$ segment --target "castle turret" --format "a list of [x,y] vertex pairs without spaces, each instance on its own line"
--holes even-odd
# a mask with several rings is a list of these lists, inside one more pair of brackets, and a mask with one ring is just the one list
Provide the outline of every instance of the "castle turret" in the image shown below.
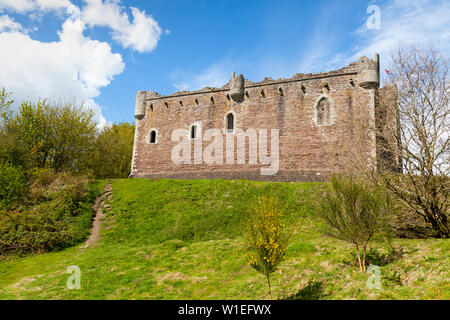
[[135,118],[139,120],[143,119],[145,117],[146,97],[146,92],[144,91],[138,91],[136,95],[135,114]]
[[238,101],[242,99],[243,98],[245,89],[244,88],[244,78],[242,74],[239,74],[235,79],[234,73],[235,72],[233,72],[231,80],[231,84],[230,93],[229,93],[231,97],[234,101]]
[[374,60],[368,58],[364,56],[360,58],[358,62],[358,66],[359,72],[356,80],[360,86],[366,89],[374,88],[378,88],[380,84],[380,74],[379,55],[375,54]]

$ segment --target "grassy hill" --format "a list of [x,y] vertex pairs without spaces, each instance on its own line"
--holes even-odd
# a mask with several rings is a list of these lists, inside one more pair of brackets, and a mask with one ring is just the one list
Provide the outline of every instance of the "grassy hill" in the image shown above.
[[[369,252],[369,262],[381,266],[382,290],[369,290],[366,285],[369,274],[360,274],[349,244],[324,236],[318,219],[311,202],[311,196],[319,191],[319,183],[276,183],[243,181],[203,180],[190,181],[133,179],[113,181],[113,201],[109,204],[112,209],[103,223],[100,244],[83,250],[82,245],[60,251],[0,262],[0,299],[267,299],[266,284],[263,278],[246,264],[244,253],[244,240],[246,215],[253,199],[260,194],[275,193],[286,206],[285,217],[295,229],[285,260],[273,277],[273,296],[282,299],[450,299],[449,266],[449,240],[414,240],[398,239],[394,240],[395,254],[389,253],[384,244],[375,244]],[[74,265],[81,268],[81,290],[67,290],[67,267]]]

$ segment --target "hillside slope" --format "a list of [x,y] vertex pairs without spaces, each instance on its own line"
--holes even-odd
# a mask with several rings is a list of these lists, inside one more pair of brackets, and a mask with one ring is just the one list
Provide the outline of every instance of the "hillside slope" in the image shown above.
[[[394,240],[397,255],[388,255],[384,244],[376,244],[369,253],[369,262],[381,267],[382,290],[369,290],[366,285],[369,275],[358,272],[349,244],[325,236],[320,232],[321,224],[314,211],[310,197],[319,190],[320,185],[313,183],[281,183],[211,180],[132,180],[113,180],[113,201],[109,204],[112,210],[106,216],[99,244],[82,250],[82,244],[62,251],[32,256],[16,260],[0,262],[0,299],[267,299],[266,283],[263,278],[247,265],[244,256],[244,240],[246,212],[257,194],[275,193],[287,206],[284,214],[295,231],[288,249],[286,258],[273,278],[273,293],[276,298],[287,299],[450,299],[448,240]],[[69,275],[66,271],[68,266],[78,266],[81,271],[81,290],[68,290],[66,284]]]

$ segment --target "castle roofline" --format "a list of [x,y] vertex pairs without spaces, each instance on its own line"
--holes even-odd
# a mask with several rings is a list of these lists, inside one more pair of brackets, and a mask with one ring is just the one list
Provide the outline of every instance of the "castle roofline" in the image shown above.
[[245,89],[250,88],[261,87],[287,83],[306,81],[310,80],[353,75],[355,81],[360,87],[368,89],[378,87],[380,82],[379,59],[379,55],[375,53],[375,57],[373,60],[363,56],[356,62],[352,62],[347,66],[337,70],[326,72],[312,74],[312,73],[307,74],[297,73],[288,79],[282,78],[275,80],[266,77],[261,82],[254,82],[244,79],[242,75],[239,75],[238,78],[234,78],[234,72],[230,81],[221,88],[210,87],[206,87],[200,90],[192,91],[182,91],[167,95],[161,95],[156,92],[150,91],[138,91],[136,97],[135,118],[140,119],[144,117],[145,109],[145,101],[150,101],[196,95],[201,94],[216,93],[229,91],[231,96],[235,99],[244,94]]
[[[367,57],[363,56],[356,62],[351,63],[347,66],[340,69],[327,72],[315,73],[310,73],[306,74],[302,73],[296,73],[290,78],[280,78],[276,80],[269,77],[264,78],[261,82],[255,82],[245,79],[245,88],[259,87],[264,86],[294,82],[304,81],[332,77],[351,75],[356,75],[360,71],[358,67],[363,60],[371,61]],[[205,87],[199,90],[187,91],[180,91],[167,95],[161,95],[156,92],[148,91],[146,100],[148,101],[169,98],[186,96],[199,94],[221,92],[228,91],[230,88],[231,81],[219,88],[215,87]]]
[[[318,79],[333,77],[352,75],[356,75],[359,73],[356,71],[340,72],[333,72],[324,73],[316,74],[296,74],[292,77],[287,79],[283,78],[276,80],[270,78],[266,78],[260,82],[253,82],[245,79],[245,88],[249,88],[267,86],[277,84],[296,82]],[[229,91],[229,82],[226,85],[220,88],[212,87],[205,87],[199,90],[191,91],[182,91],[167,95],[160,95],[156,92],[152,92],[154,96],[146,98],[146,101],[163,99],[177,97],[187,96],[207,93],[211,93],[224,92]],[[298,77],[301,75],[303,77]]]

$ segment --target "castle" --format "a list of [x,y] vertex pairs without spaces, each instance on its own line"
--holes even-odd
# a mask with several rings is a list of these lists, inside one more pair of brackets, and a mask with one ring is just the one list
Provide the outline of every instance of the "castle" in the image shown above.
[[197,91],[185,91],[163,96],[151,91],[137,91],[135,110],[136,128],[131,173],[130,177],[191,179],[212,178],[284,181],[324,181],[332,173],[348,168],[352,158],[360,166],[379,170],[383,169],[395,170],[399,163],[398,154],[387,154],[381,150],[375,127],[380,127],[384,130],[397,130],[399,125],[395,115],[389,116],[380,103],[393,88],[380,88],[380,73],[379,54],[373,59],[364,57],[344,68],[330,72],[314,74],[295,74],[292,78],[273,80],[268,78],[256,83],[244,79],[243,75],[232,75],[230,82],[220,88],[207,87]]

